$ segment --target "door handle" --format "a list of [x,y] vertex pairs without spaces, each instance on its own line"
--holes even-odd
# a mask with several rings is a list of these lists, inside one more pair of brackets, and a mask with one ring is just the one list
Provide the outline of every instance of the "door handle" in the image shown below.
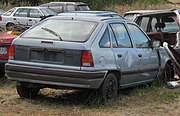
[[13,20],[16,20],[16,18],[13,18]]
[[138,54],[139,57],[142,57],[142,54]]
[[122,57],[122,54],[119,54],[117,55],[119,59],[120,58]]
[[29,21],[32,21],[32,19],[29,19]]

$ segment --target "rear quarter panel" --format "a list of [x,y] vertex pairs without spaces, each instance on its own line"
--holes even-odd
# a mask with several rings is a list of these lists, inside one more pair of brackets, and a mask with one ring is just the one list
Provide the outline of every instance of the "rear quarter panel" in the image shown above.
[[112,49],[113,48],[100,48],[99,43],[99,42],[101,38],[104,33],[105,29],[106,29],[107,25],[105,22],[100,30],[99,28],[99,32],[98,34],[95,38],[91,46],[91,49],[94,61],[95,70],[117,70],[117,67],[115,61],[114,55]]

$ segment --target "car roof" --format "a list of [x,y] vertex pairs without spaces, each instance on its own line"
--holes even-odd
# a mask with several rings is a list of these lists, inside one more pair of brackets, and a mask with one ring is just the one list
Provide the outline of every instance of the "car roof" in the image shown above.
[[134,10],[132,11],[128,11],[124,14],[135,14],[144,13],[157,11],[159,10]]
[[14,7],[17,8],[48,8],[46,7],[33,6],[22,6],[20,7]]
[[141,13],[140,16],[153,15],[166,14],[174,14],[176,12],[174,11],[179,9],[168,9],[166,10],[159,10],[152,12]]
[[49,2],[52,3],[56,3],[69,4],[86,4],[82,2]]
[[45,3],[38,6],[44,6],[52,4],[52,3],[57,4],[68,4],[81,5],[88,5],[86,3],[80,2],[48,2],[50,3]]
[[80,17],[82,16],[78,16],[74,15],[76,16],[54,16],[46,19],[62,19],[67,20],[65,19],[70,20],[70,19],[73,20],[80,20],[93,21],[97,22],[106,21],[104,20],[108,21],[113,20],[111,21],[115,20],[113,21],[117,20],[120,20],[126,22],[132,22],[132,21],[124,19],[125,18],[115,17],[117,18],[109,17],[103,17],[99,16],[95,17],[90,16],[86,16]]
[[73,15],[82,16],[108,16],[113,17],[113,15],[116,15],[122,18],[123,18],[121,15],[115,12],[111,11],[74,11],[70,12],[62,13],[58,14],[60,16],[75,16]]

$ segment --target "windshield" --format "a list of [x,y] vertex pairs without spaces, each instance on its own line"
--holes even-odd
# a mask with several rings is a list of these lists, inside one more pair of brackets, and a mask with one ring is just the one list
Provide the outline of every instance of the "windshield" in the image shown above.
[[40,9],[42,13],[46,16],[53,15],[54,16],[58,14],[55,12],[55,11],[48,8],[42,8]]
[[97,23],[95,22],[86,21],[68,20],[57,20],[48,19],[37,25],[22,35],[21,37],[27,38],[40,39],[47,39],[63,41],[68,41],[83,42],[87,41],[88,38],[91,34],[97,25]]

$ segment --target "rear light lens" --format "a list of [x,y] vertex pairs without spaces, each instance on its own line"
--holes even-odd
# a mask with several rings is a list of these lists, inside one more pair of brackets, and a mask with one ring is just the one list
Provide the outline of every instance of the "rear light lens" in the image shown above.
[[15,47],[12,43],[9,50],[9,60],[14,60],[15,51]]
[[2,21],[2,17],[0,15],[0,21]]
[[94,67],[93,59],[91,51],[87,50],[83,50],[82,52],[82,56],[81,63],[82,61],[82,66],[87,67]]

